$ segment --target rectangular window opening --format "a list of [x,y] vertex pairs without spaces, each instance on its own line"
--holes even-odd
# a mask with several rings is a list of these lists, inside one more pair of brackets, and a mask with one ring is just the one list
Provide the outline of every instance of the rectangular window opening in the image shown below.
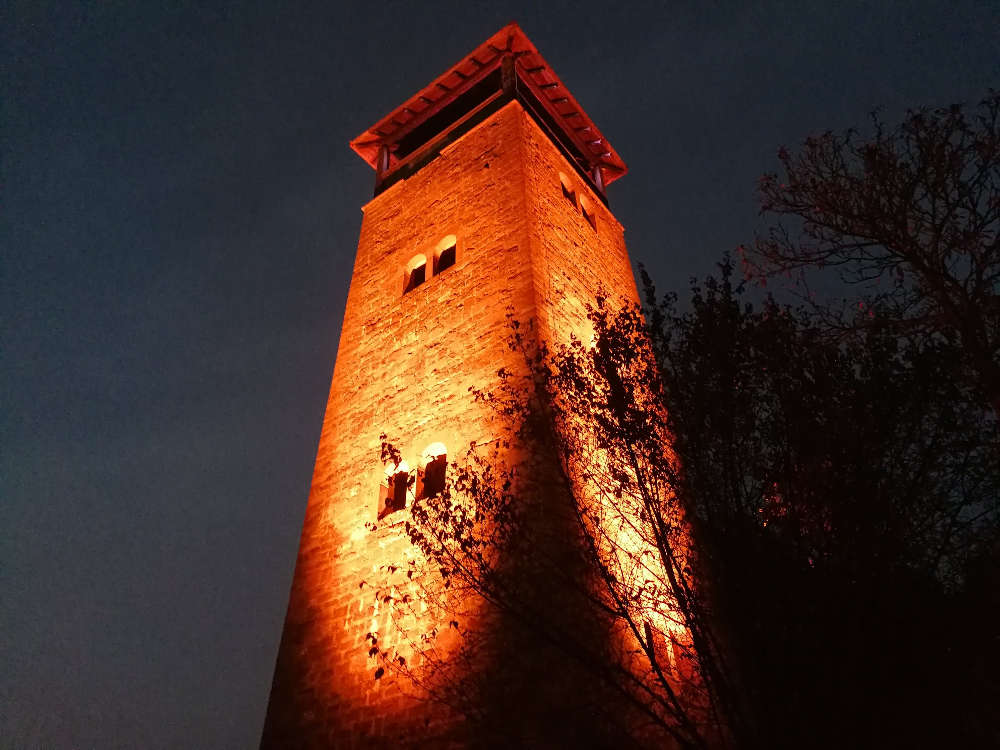
[[412,290],[424,282],[426,277],[426,264],[422,264],[410,271],[404,290],[404,294]]
[[406,497],[409,481],[409,472],[402,471],[388,477],[380,486],[378,512],[378,520],[393,512],[404,509],[406,505]]
[[570,203],[575,209],[576,203],[575,194],[573,190],[569,189],[565,184],[561,184],[562,192],[564,196]]
[[428,462],[422,472],[422,481],[420,492],[420,497],[432,497],[439,494],[444,491],[447,465],[447,456],[441,455]]
[[434,271],[435,275],[448,268],[454,265],[456,260],[456,247],[454,244],[440,252],[435,261],[435,267]]

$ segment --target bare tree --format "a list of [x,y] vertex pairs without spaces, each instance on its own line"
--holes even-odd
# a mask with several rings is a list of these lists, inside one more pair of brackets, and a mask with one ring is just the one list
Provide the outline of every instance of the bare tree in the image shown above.
[[850,324],[890,326],[897,332],[916,331],[935,334],[955,347],[964,365],[963,374],[1000,417],[1000,132],[998,128],[1000,94],[992,91],[971,114],[961,106],[910,111],[899,127],[888,128],[873,114],[873,132],[869,137],[853,129],[841,134],[829,132],[807,139],[798,152],[778,151],[784,174],[765,174],[760,183],[762,212],[780,220],[744,254],[749,272],[765,276],[809,269],[836,268],[845,282],[864,285],[864,294]]
[[892,326],[866,325],[833,337],[827,335],[828,311],[780,305],[772,299],[752,307],[724,261],[720,277],[693,284],[689,312],[678,313],[671,298],[649,300],[647,316],[666,384],[665,403],[680,470],[675,489],[692,512],[700,579],[711,582],[711,614],[753,721],[748,747],[827,747],[949,744],[986,747],[997,740],[1000,654],[996,622],[981,615],[995,605],[1000,583],[1000,456],[989,410],[955,374],[953,348],[939,335],[914,331],[898,336]]

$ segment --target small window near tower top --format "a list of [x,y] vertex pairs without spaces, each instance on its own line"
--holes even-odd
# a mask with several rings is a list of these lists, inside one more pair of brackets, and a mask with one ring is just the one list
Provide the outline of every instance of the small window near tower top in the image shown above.
[[581,196],[580,203],[580,209],[585,219],[596,231],[597,227],[596,217],[589,202]]
[[427,265],[425,256],[421,255],[416,255],[407,265],[404,280],[403,294],[410,292],[426,280],[426,271]]
[[447,235],[437,246],[435,250],[433,272],[435,276],[455,264],[457,255],[457,240],[455,235]]
[[561,171],[559,174],[561,189],[564,196],[575,209],[577,205],[575,193],[571,187],[568,179]]

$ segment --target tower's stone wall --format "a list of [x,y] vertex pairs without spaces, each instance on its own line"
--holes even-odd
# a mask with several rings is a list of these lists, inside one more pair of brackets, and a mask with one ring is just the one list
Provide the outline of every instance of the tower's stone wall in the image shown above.
[[[587,320],[587,304],[593,304],[600,288],[618,303],[638,301],[635,283],[625,245],[623,227],[585,181],[572,169],[563,155],[532,118],[526,116],[524,162],[529,228],[536,299],[541,335],[548,345],[566,343],[572,333],[588,343],[593,331]],[[563,193],[560,181],[562,176],[576,196],[572,204]],[[596,227],[588,222],[581,207],[585,207],[593,216]]]
[[[395,184],[365,206],[362,227],[263,737],[262,747],[361,747],[425,725],[429,705],[406,698],[395,684],[373,680],[374,663],[367,655],[366,632],[390,630],[387,610],[379,611],[365,582],[371,580],[381,566],[399,560],[408,545],[400,523],[408,510],[388,516],[372,531],[384,468],[379,456],[379,435],[385,431],[414,469],[428,444],[443,442],[451,458],[460,456],[472,441],[482,443],[496,436],[487,408],[473,401],[468,388],[493,389],[499,367],[523,368],[523,360],[508,348],[507,308],[521,321],[535,320],[545,341],[565,342],[570,334],[588,335],[585,308],[601,284],[618,298],[635,299],[635,286],[624,245],[622,227],[518,102],[511,102],[443,150],[440,155],[410,177]],[[434,248],[448,234],[457,237],[457,263],[404,295],[405,266],[416,254],[425,254],[430,270]],[[569,178],[596,218],[596,230],[561,192],[560,173]]]

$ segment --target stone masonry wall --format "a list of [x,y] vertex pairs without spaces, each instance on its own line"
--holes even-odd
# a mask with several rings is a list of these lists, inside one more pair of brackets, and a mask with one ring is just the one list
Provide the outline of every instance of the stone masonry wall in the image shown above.
[[[524,366],[508,348],[507,307],[523,322],[537,317],[543,338],[565,342],[570,332],[587,335],[584,305],[596,293],[598,280],[617,296],[636,298],[620,224],[591,192],[517,102],[509,104],[443,150],[440,156],[366,205],[337,356],[261,747],[369,747],[392,743],[405,731],[412,741],[429,724],[428,705],[406,698],[396,685],[372,679],[375,663],[367,657],[365,633],[388,630],[387,613],[378,611],[363,581],[407,547],[401,524],[405,509],[386,518],[373,533],[364,524],[374,522],[384,467],[379,457],[379,433],[386,432],[413,469],[430,443],[443,442],[451,459],[463,454],[471,441],[486,442],[494,436],[486,409],[472,401],[468,387],[492,388],[498,368]],[[457,264],[403,294],[405,265],[419,252],[431,259],[435,246],[447,235],[457,236]],[[596,231],[562,195],[558,173],[568,175],[597,217]]]
[[[601,287],[617,304],[638,302],[636,287],[625,245],[623,227],[585,181],[570,166],[562,154],[531,118],[525,115],[526,130],[525,169],[536,305],[539,312],[542,337],[549,345],[567,343],[571,333],[588,343],[593,331],[587,320],[586,306],[593,303]],[[575,203],[571,203],[563,193],[560,181],[562,175],[575,193]],[[588,222],[580,208],[582,203],[595,218],[596,228]]]

